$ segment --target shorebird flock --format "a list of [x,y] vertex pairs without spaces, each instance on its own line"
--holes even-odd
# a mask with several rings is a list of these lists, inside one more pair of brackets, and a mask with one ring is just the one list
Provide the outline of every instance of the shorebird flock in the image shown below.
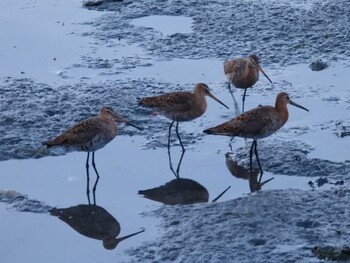
[[[224,61],[224,72],[229,82],[228,88],[233,99],[234,98],[230,84],[239,89],[244,89],[244,93],[242,99],[242,113],[225,122],[214,127],[205,129],[203,132],[207,134],[246,138],[253,139],[249,154],[249,168],[251,175],[253,172],[253,154],[255,155],[259,168],[260,174],[259,185],[263,174],[263,170],[258,155],[257,144],[257,140],[267,137],[273,134],[283,126],[288,120],[288,113],[287,104],[295,106],[308,112],[306,108],[292,101],[286,92],[281,92],[277,94],[274,106],[259,106],[244,112],[244,105],[247,88],[251,88],[258,80],[260,71],[272,84],[272,82],[263,70],[259,64],[259,60],[257,55],[253,54],[244,58],[240,58]],[[171,172],[179,179],[179,169],[185,149],[179,134],[178,128],[179,122],[191,121],[203,115],[207,108],[206,96],[210,97],[226,108],[229,109],[224,103],[213,95],[207,85],[203,83],[197,83],[192,91],[173,92],[161,94],[157,96],[140,98],[137,103],[141,106],[146,107],[160,113],[171,120],[168,131],[168,140],[167,145]],[[83,120],[56,137],[43,143],[47,148],[58,146],[70,148],[74,150],[87,152],[86,166],[87,184],[87,193],[90,204],[89,193],[89,163],[90,153],[92,153],[92,165],[97,177],[93,190],[95,191],[99,176],[95,162],[95,152],[103,147],[116,137],[118,133],[118,128],[116,123],[124,123],[140,130],[143,129],[118,116],[111,107],[102,107],[99,112],[98,116]],[[176,122],[175,131],[182,149],[182,155],[178,166],[175,172],[172,166],[170,154],[170,145],[171,129]]]

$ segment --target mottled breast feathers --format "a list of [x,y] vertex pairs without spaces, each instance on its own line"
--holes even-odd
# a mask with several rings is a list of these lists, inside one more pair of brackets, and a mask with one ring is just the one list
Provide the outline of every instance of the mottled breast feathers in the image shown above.
[[204,132],[215,134],[231,136],[236,136],[255,139],[267,137],[275,132],[284,125],[287,119],[281,119],[278,112],[276,111],[274,107],[268,106],[263,106],[253,109],[242,114],[229,121],[215,127],[209,129]]
[[92,151],[101,148],[110,141],[117,135],[117,127],[115,123],[111,120],[103,120],[98,117],[94,117],[81,121],[52,140],[43,143],[49,147],[54,146],[58,146],[73,147],[78,150],[87,151]]
[[240,58],[236,59],[227,61],[224,62],[224,72],[229,82],[231,83],[237,88],[245,89],[250,87],[254,85],[257,81],[259,77],[259,75],[258,71],[254,66],[248,59],[244,58]]
[[140,105],[152,108],[160,112],[169,119],[177,121],[188,121],[196,118],[200,116],[205,112],[206,108],[206,102],[204,96],[196,99],[195,94],[188,92],[172,92],[174,93],[165,94],[157,96],[151,97],[146,97],[139,100]]

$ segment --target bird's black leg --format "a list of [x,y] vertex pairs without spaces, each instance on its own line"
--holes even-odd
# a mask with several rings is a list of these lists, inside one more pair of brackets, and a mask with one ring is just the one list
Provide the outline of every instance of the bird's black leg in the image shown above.
[[179,122],[177,122],[176,127],[176,133],[179,140],[180,144],[182,148],[182,151],[185,152],[185,149],[181,140],[178,130],[178,126]]
[[172,121],[169,127],[168,136],[168,143],[167,148],[168,146],[168,151],[170,151],[170,141],[171,129],[175,121]]
[[228,82],[228,89],[230,93],[233,100],[235,101],[235,100],[232,89],[231,90],[230,82]]
[[228,82],[228,89],[230,93],[233,100],[235,109],[235,113],[236,115],[240,114],[237,101],[236,101],[234,96],[233,93],[232,89],[231,88],[230,82]]
[[96,168],[95,161],[95,157],[94,159],[95,153],[96,152],[92,152],[92,165],[94,169],[97,176],[96,179],[95,183],[93,187],[93,197],[94,205],[96,205],[96,193],[95,195],[96,191],[97,185],[100,177]]
[[247,89],[244,89],[244,93],[242,99],[242,113],[244,113],[244,106],[246,93]]
[[168,140],[168,151],[169,163],[170,169],[173,173],[176,176],[174,177],[178,177],[178,176],[174,170],[172,164],[171,156],[170,147],[170,141],[171,129],[175,121],[171,122],[171,123],[169,127]]
[[263,171],[259,160],[257,148],[257,141],[255,141],[255,147],[254,152],[259,166],[260,172],[260,177],[258,182],[259,184],[260,185],[263,174]]
[[86,192],[88,200],[89,205],[91,204],[90,197],[89,180],[90,182],[89,173],[89,160],[90,152],[88,152],[87,155],[86,166],[87,182]]

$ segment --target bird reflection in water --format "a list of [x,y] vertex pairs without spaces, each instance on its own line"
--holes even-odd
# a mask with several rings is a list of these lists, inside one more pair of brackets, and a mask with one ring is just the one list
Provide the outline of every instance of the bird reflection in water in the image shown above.
[[[179,172],[185,152],[186,151],[182,151],[177,168],[175,173],[172,164],[172,160],[170,151],[170,147],[168,150],[169,166],[175,177],[176,178],[158,187],[153,188],[144,190],[139,190],[138,194],[143,195],[143,197],[154,201],[160,202],[167,205],[177,205],[179,204],[183,205],[187,204],[204,203],[208,202],[209,198],[209,194],[207,189],[203,186],[197,182],[191,179],[185,178],[180,178]],[[218,197],[212,200],[215,202],[231,187],[227,187]]]
[[232,152],[227,152],[225,155],[226,161],[226,165],[231,174],[237,178],[248,180],[249,184],[250,192],[252,193],[261,190],[262,186],[274,179],[273,177],[265,181],[259,183],[258,181],[259,169],[252,169],[252,172],[250,172],[250,169],[240,165],[238,165],[238,162],[233,160],[231,154],[232,156]]
[[[167,205],[176,205],[180,204],[183,205],[187,204],[204,203],[208,202],[209,198],[209,194],[207,189],[203,186],[197,182],[191,179],[183,178],[176,178],[165,184],[161,186],[150,189],[144,190],[140,190],[138,193],[144,197],[151,200],[155,201],[160,202]],[[229,185],[220,195],[215,198],[212,202],[216,202],[230,187]]]
[[104,248],[110,250],[115,249],[118,244],[122,241],[145,231],[146,230],[142,230],[137,232],[123,237],[117,238],[120,233],[121,228],[119,222],[109,213],[103,208],[99,206],[95,205],[88,205],[80,204],[80,205],[68,207],[69,208],[54,208],[50,210],[50,214],[57,217],[66,223],[71,227],[82,235],[93,239],[102,240]]
[[150,189],[144,190],[140,190],[138,193],[148,199],[162,203],[168,205],[184,204],[188,204],[208,202],[209,196],[207,189],[197,182],[193,180],[189,179],[181,178],[176,178],[165,184],[161,186]]

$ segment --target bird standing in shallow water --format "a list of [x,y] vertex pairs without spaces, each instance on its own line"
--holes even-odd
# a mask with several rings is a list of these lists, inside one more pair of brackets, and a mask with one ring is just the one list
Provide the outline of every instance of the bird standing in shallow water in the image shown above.
[[269,77],[268,77],[260,66],[258,57],[254,53],[245,58],[237,58],[232,60],[228,60],[224,62],[224,72],[229,82],[228,88],[233,99],[236,104],[232,91],[230,87],[230,82],[237,88],[244,89],[244,93],[242,99],[242,114],[244,111],[244,105],[246,93],[247,88],[251,87],[258,81],[259,77],[259,71],[272,83]]
[[288,93],[280,92],[276,98],[275,107],[269,106],[260,106],[239,115],[229,121],[212,128],[207,129],[203,131],[204,133],[217,135],[236,136],[244,138],[251,138],[253,141],[250,151],[250,172],[252,172],[252,162],[253,150],[260,170],[260,175],[259,184],[260,184],[263,173],[258,156],[257,147],[257,140],[271,135],[281,128],[288,120],[288,112],[287,105],[288,103],[292,105],[308,111],[307,109],[289,99]]
[[[169,161],[170,159],[170,135],[172,126],[176,121],[176,133],[184,154],[185,150],[180,137],[178,130],[178,126],[179,122],[188,121],[195,119],[203,115],[207,108],[207,104],[205,96],[209,96],[210,97],[225,107],[228,108],[227,106],[213,95],[211,93],[208,86],[203,83],[198,83],[194,88],[193,92],[173,92],[151,97],[147,97],[140,99],[138,103],[143,106],[152,108],[158,111],[168,118],[172,121],[169,127],[168,136],[168,147]],[[171,169],[175,175],[175,176],[179,177],[179,165],[176,174],[173,170],[170,162]],[[183,156],[183,154],[180,159],[180,164]]]
[[42,143],[49,148],[55,146],[61,146],[74,149],[74,150],[87,152],[86,168],[87,176],[87,193],[90,204],[89,189],[89,160],[90,152],[92,152],[92,165],[95,171],[97,178],[93,190],[95,192],[99,176],[98,172],[96,168],[94,155],[96,151],[104,147],[108,143],[114,139],[118,132],[118,128],[115,122],[125,123],[141,130],[143,129],[136,126],[116,115],[110,107],[102,107],[99,112],[99,116],[92,117],[81,121],[53,139]]

